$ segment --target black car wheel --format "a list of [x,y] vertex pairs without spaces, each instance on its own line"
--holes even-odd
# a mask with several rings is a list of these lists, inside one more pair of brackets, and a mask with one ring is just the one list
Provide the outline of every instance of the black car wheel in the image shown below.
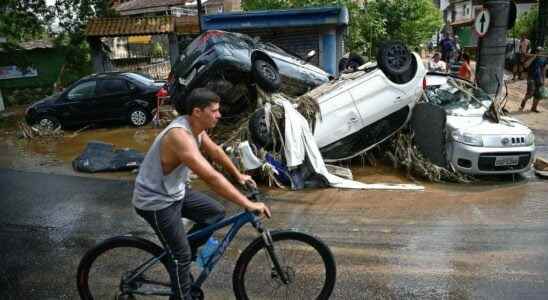
[[404,44],[400,42],[391,41],[380,44],[377,54],[377,63],[379,67],[388,78],[395,83],[402,84],[408,82],[413,78],[417,68],[417,63],[413,55]]
[[61,126],[61,125],[58,119],[52,116],[48,115],[44,115],[44,116],[39,117],[35,123],[34,126],[45,130],[54,130]]
[[357,71],[359,67],[365,63],[365,60],[359,55],[354,53],[350,53],[348,58],[343,57],[339,62],[339,72],[345,72],[345,73]]
[[273,138],[269,127],[266,122],[265,114],[265,110],[261,108],[255,111],[251,116],[249,120],[249,131],[253,142],[256,146],[264,148],[267,150],[272,150],[273,144]]
[[411,63],[413,59],[413,55],[411,53],[403,43],[391,41],[383,43],[379,46],[379,50],[377,54],[377,62],[380,68],[388,75],[401,75],[407,72],[411,69]]
[[146,125],[150,119],[148,111],[142,108],[134,108],[130,111],[129,116],[129,121],[133,126],[140,127]]
[[270,63],[264,60],[260,59],[256,59],[253,63],[253,67],[252,65],[254,79],[261,88],[268,92],[276,92],[280,89],[281,85],[281,79],[278,70]]

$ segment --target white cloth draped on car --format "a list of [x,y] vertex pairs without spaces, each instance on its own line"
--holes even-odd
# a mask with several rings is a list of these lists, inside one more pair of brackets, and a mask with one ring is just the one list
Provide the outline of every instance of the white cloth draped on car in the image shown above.
[[385,184],[381,183],[375,184],[368,184],[339,177],[328,172],[319,149],[315,141],[314,137],[307,121],[294,107],[292,103],[286,100],[282,100],[278,98],[274,100],[276,104],[283,106],[285,114],[285,143],[284,152],[288,168],[296,167],[302,164],[307,156],[314,172],[325,177],[329,183],[331,187],[353,189],[370,189],[393,190],[424,190],[423,186],[412,184]]

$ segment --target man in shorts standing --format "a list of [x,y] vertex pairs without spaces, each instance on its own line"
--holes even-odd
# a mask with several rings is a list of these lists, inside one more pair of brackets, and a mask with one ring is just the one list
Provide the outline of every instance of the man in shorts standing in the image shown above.
[[531,111],[539,113],[538,104],[540,101],[540,89],[544,86],[545,76],[548,64],[546,57],[541,57],[537,55],[542,52],[543,48],[539,46],[534,53],[528,56],[528,57],[524,65],[528,68],[527,91],[521,103],[520,107],[520,111],[524,110],[526,103],[533,96],[533,103],[531,109]]

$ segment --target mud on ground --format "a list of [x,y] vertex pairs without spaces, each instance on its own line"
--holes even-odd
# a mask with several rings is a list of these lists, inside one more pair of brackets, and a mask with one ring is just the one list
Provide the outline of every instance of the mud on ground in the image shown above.
[[[88,174],[76,172],[72,169],[71,163],[84,149],[87,143],[94,140],[113,144],[117,148],[133,148],[142,153],[146,152],[148,148],[160,130],[149,125],[142,128],[135,128],[127,126],[116,127],[90,128],[78,133],[78,129],[64,131],[63,137],[46,137],[29,140],[21,137],[17,127],[17,122],[24,120],[24,114],[25,106],[9,107],[7,112],[2,113],[0,125],[0,167],[21,170],[49,173],[110,178],[134,179],[135,172],[119,172]],[[548,101],[541,102],[539,106],[541,113],[530,112],[531,99],[528,103],[525,111],[520,112],[518,108],[526,89],[526,80],[521,80],[507,82],[508,94],[505,106],[511,115],[523,121],[536,133],[536,145],[548,145]],[[369,183],[376,182],[404,183],[409,181],[402,172],[382,163],[372,166],[367,162],[356,160],[343,166],[351,167],[356,179]],[[547,150],[540,149],[541,154]]]

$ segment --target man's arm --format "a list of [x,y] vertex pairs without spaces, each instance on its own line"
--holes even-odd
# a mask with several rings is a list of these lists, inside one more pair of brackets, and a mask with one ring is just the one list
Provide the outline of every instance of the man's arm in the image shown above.
[[235,166],[230,158],[226,154],[219,145],[212,141],[210,137],[204,132],[202,136],[202,147],[206,153],[208,157],[219,164],[233,176],[240,184],[244,184],[246,180],[247,181],[252,180],[250,176],[240,173],[239,169]]
[[270,217],[270,210],[262,203],[257,203],[251,201],[237,190],[224,176],[213,168],[200,152],[190,133],[183,129],[175,128],[168,132],[164,138],[166,139],[163,146],[167,147],[168,152],[177,157],[180,162],[188,167],[211,187],[212,190],[224,198],[242,207],[252,211],[257,211]]

